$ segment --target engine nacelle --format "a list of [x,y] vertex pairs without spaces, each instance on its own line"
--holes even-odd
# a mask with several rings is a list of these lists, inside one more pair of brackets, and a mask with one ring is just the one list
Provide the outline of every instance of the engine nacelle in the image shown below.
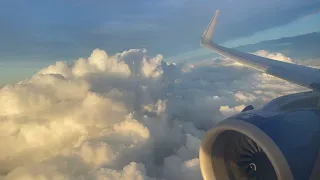
[[261,179],[274,180],[320,180],[320,156],[319,152],[320,144],[320,109],[301,109],[299,110],[293,110],[269,116],[262,116],[258,113],[250,112],[245,112],[229,118],[219,123],[213,128],[206,133],[202,142],[199,154],[201,172],[204,180],[229,180]]

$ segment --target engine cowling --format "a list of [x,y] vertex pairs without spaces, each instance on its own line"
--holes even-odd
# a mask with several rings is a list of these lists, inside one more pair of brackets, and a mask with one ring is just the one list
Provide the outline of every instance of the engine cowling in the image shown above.
[[205,134],[201,144],[199,155],[201,171],[204,180],[225,180],[229,179],[234,180],[256,179],[279,180],[316,180],[320,179],[320,156],[319,152],[320,144],[320,109],[304,110],[295,110],[278,114],[273,116],[263,117],[251,112],[245,112],[229,118],[219,123]]

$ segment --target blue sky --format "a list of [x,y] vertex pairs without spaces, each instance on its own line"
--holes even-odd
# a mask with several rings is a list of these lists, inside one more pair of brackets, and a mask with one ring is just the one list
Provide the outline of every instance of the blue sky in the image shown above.
[[[0,62],[4,64],[0,68],[20,68],[19,63],[23,62],[24,66],[29,68],[26,72],[35,72],[38,68],[57,60],[71,60],[82,56],[87,57],[94,48],[101,48],[110,53],[114,53],[133,48],[146,48],[151,55],[159,53],[170,59],[192,53],[202,52],[199,48],[199,38],[215,10],[220,9],[220,17],[215,39],[219,42],[233,46],[286,36],[292,36],[310,32],[319,31],[320,23],[319,19],[320,1],[316,0],[267,0],[156,0],[76,0],[67,1],[63,0],[46,1],[36,0],[1,0],[0,5],[0,21],[1,25],[0,38]],[[2,70],[1,81],[7,77],[11,76]],[[25,74],[22,69],[19,74]]]

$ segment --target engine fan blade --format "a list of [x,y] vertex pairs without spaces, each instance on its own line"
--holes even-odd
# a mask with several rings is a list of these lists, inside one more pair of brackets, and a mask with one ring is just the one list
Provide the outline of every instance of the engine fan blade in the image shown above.
[[271,179],[276,180],[277,178],[276,174],[272,165],[270,161],[265,153],[258,144],[251,139],[244,135],[238,133],[231,136],[231,140],[226,143],[224,157],[225,155],[225,164],[229,174],[232,178],[229,179],[240,180],[248,179],[251,180],[256,180]]

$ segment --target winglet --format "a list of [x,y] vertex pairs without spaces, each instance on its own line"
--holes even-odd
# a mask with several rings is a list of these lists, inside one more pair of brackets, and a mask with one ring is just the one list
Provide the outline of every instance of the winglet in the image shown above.
[[214,14],[213,18],[207,27],[202,36],[200,44],[202,45],[211,44],[212,42],[212,38],[216,23],[217,23],[218,16],[219,14],[219,10],[217,10]]

